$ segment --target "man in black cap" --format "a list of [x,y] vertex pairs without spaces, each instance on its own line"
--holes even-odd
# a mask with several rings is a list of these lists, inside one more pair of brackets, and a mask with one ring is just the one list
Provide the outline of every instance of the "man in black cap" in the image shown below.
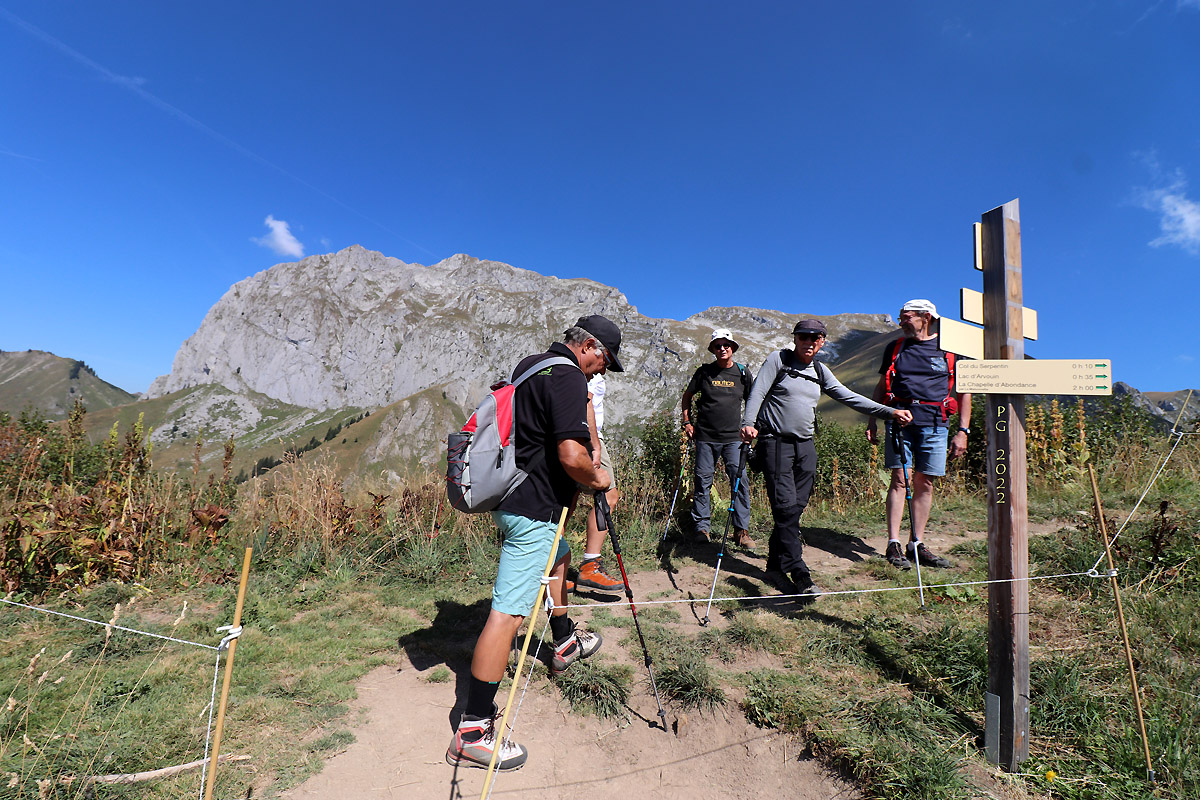
[[800,594],[808,602],[820,594],[802,557],[799,521],[810,497],[816,473],[815,426],[815,408],[822,392],[858,412],[906,424],[912,420],[912,414],[905,409],[893,409],[853,392],[840,383],[829,369],[814,358],[826,340],[826,326],[820,319],[801,319],[794,327],[794,350],[785,349],[772,353],[759,371],[743,416],[741,433],[744,441],[759,439],[764,476],[774,522],[768,548],[767,578],[785,594]]
[[[538,371],[516,388],[513,400],[517,465],[529,475],[491,512],[503,538],[490,613],[475,646],[465,708],[446,754],[448,764],[487,768],[497,747],[497,769],[518,770],[527,760],[527,749],[510,740],[501,745],[495,696],[506,669],[513,638],[535,601],[563,508],[571,505],[580,484],[595,492],[609,488],[611,476],[594,464],[588,420],[587,379],[604,369],[623,370],[617,356],[622,338],[619,330],[610,320],[597,315],[584,318],[564,333],[564,341],[550,345],[547,352],[523,358],[512,374],[518,375],[552,356],[568,360]],[[549,621],[554,642],[550,655],[550,673],[556,676],[599,649],[603,641],[597,633],[576,628],[567,614],[564,580],[571,549],[562,538],[553,562],[548,590],[555,606]]]
[[[575,582],[567,581],[568,592],[583,589],[610,594],[623,593],[626,588],[623,580],[606,572],[600,552],[608,532],[599,529],[594,506],[587,515],[585,526],[585,545]],[[615,372],[624,371],[617,362],[613,367],[605,367],[588,380],[588,421],[592,436],[592,456],[594,465],[608,473],[612,481],[605,495],[611,511],[616,508],[621,494],[616,485],[616,475],[603,437],[604,401],[606,394],[606,373],[610,369]],[[600,315],[580,318],[576,323],[577,328],[591,331],[591,326],[610,333],[606,326],[617,327]],[[589,488],[581,484],[580,488],[583,492]],[[618,330],[616,342],[620,341]]]

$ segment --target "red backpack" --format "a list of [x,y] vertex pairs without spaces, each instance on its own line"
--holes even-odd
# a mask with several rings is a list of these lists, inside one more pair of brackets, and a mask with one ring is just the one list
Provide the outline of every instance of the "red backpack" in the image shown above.
[[533,364],[522,374],[492,386],[490,392],[459,432],[451,433],[447,439],[447,492],[452,507],[467,513],[478,513],[495,509],[528,475],[544,459],[545,451],[539,451],[524,470],[516,466],[515,415],[515,388],[539,371],[558,365],[579,367],[574,361],[562,356],[550,356]]
[[888,354],[889,367],[884,374],[884,382],[887,404],[892,405],[897,402],[933,406],[940,408],[942,421],[946,422],[949,416],[958,412],[958,404],[955,394],[955,370],[956,354],[943,350],[947,366],[948,374],[947,396],[942,400],[934,401],[914,400],[910,398],[896,398],[892,386],[896,370],[896,363],[905,339],[899,338],[890,344]]

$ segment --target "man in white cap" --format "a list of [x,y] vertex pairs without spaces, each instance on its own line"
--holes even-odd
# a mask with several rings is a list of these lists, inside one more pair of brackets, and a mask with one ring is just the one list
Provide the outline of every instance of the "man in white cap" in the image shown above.
[[[693,375],[682,396],[682,423],[685,434],[695,442],[693,503],[691,513],[694,541],[701,543],[709,541],[710,515],[710,491],[718,456],[722,459],[732,489],[738,487],[732,503],[733,513],[734,543],[751,550],[755,544],[748,531],[750,516],[748,480],[744,476],[739,482],[740,462],[740,422],[744,402],[749,397],[754,378],[750,370],[734,361],[734,354],[739,347],[730,330],[721,328],[713,331],[708,349],[715,356],[714,361],[700,366]],[[693,400],[698,397],[694,413]]]
[[[889,540],[885,553],[886,560],[898,569],[909,570],[914,559],[924,566],[943,568],[951,566],[949,561],[929,550],[923,539],[931,510],[936,479],[945,474],[947,451],[951,457],[959,457],[966,452],[971,414],[971,395],[954,392],[954,355],[940,349],[937,328],[938,313],[934,304],[926,299],[912,299],[902,306],[898,322],[905,336],[887,346],[879,371],[881,376],[873,394],[875,400],[895,408],[906,408],[912,412],[912,423],[902,428],[898,437],[889,424],[889,434],[885,439],[885,466],[891,470],[891,480],[886,501],[886,516]],[[911,534],[907,548],[901,544],[900,531],[907,494],[904,474],[906,465],[911,478]],[[879,440],[875,419],[870,419],[866,435],[873,444]],[[905,455],[903,462],[895,446],[897,437],[902,441]],[[951,426],[955,429],[954,436],[947,436]]]

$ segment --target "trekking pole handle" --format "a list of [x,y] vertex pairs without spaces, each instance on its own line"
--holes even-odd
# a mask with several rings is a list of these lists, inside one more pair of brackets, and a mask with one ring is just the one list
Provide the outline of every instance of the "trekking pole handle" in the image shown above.
[[604,490],[597,490],[594,494],[594,499],[596,514],[597,527],[599,531],[608,531],[611,527],[611,510]]
[[900,460],[902,465],[907,466],[907,455],[902,427],[898,423],[892,422],[887,422],[892,438],[893,447]]

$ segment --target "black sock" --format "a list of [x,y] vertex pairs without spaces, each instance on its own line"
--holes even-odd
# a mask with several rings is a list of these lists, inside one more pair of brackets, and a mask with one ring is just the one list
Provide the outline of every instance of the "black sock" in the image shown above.
[[464,711],[465,715],[477,718],[490,718],[494,712],[494,701],[500,682],[490,682],[481,680],[472,675],[469,684],[466,707]]
[[550,620],[550,625],[553,638],[556,643],[561,641],[573,632],[573,626],[567,613],[560,615],[551,615]]

